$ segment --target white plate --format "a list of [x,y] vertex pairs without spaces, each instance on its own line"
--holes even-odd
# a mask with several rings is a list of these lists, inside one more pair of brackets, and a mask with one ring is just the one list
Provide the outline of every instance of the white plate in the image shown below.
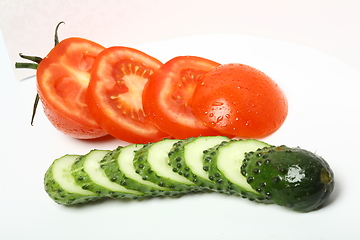
[[112,149],[124,142],[109,138],[91,141],[82,141],[69,138],[56,131],[49,123],[40,109],[35,119],[35,125],[31,128],[30,121],[33,100],[35,96],[35,78],[19,82],[14,79],[12,68],[6,56],[6,49],[2,41],[0,69],[1,75],[1,114],[0,123],[1,135],[0,214],[1,224],[0,239],[54,240],[59,239],[173,239],[274,239],[278,240],[285,239],[328,239],[355,239],[360,236],[357,215],[360,213],[358,175],[360,159],[358,152],[360,88],[360,73],[333,57],[316,50],[286,42],[243,35],[204,35],[145,44],[136,47],[158,58],[164,62],[178,55],[197,55],[222,63],[237,62],[254,66],[271,76],[284,89],[289,101],[289,115],[283,127],[277,132],[264,140],[272,144],[284,144],[294,147],[298,146],[316,152],[327,160],[335,173],[336,181],[335,191],[323,209],[305,214],[294,212],[275,205],[258,204],[236,197],[217,194],[205,194],[191,195],[176,199],[155,199],[143,201],[105,201],[87,205],[67,207],[55,204],[47,195],[43,189],[43,175],[53,160],[67,153],[84,154],[93,148],[104,149]]

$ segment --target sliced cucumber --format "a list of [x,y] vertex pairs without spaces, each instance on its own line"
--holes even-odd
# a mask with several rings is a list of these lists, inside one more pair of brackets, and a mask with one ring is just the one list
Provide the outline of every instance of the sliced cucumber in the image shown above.
[[130,198],[135,199],[144,195],[144,193],[137,191],[128,189],[115,182],[110,180],[106,175],[104,171],[101,166],[101,161],[105,156],[111,152],[107,150],[95,150],[97,149],[91,151],[87,154],[80,157],[76,160],[72,166],[72,175],[78,185],[82,188],[93,192],[99,195],[114,198]]
[[315,154],[299,148],[289,148],[285,146],[275,147],[258,140],[231,140],[226,137],[199,137],[182,140],[165,139],[156,143],[151,143],[144,145],[130,145],[126,147],[119,147],[113,151],[103,150],[93,150],[84,156],[72,155],[67,155],[55,160],[46,172],[44,182],[46,191],[53,200],[60,204],[68,205],[87,202],[106,197],[115,198],[127,198],[136,199],[147,196],[177,196],[187,193],[212,190],[217,192],[241,196],[259,202],[272,203],[301,212],[307,212],[320,208],[329,197],[334,187],[334,174],[326,161]]
[[260,202],[272,202],[261,194],[256,191],[248,184],[246,179],[240,172],[241,166],[247,152],[254,151],[270,146],[263,142],[256,140],[232,140],[234,141],[224,142],[208,150],[204,155],[204,168],[208,170],[209,174],[209,179],[216,183],[217,187],[217,191],[224,193],[234,194],[253,200]]
[[169,159],[168,154],[170,150],[175,143],[179,141],[174,139],[165,139],[156,143],[149,143],[139,150],[135,152],[134,163],[135,168],[137,173],[140,174],[143,179],[150,181],[162,187],[165,187],[179,193],[186,193],[192,190],[198,189],[197,185],[180,175],[173,171],[173,168],[169,164]]
[[115,150],[105,156],[101,161],[101,166],[108,178],[112,181],[126,188],[142,192],[147,196],[155,196],[164,195],[164,191],[169,191],[169,189],[161,187],[149,181],[143,180],[141,176],[135,172],[136,170],[133,163],[135,154],[135,151],[140,149],[145,145],[141,144],[134,144],[124,147],[119,147]]
[[170,164],[173,168],[173,171],[177,172],[178,174],[182,175],[198,185],[202,190],[206,190],[213,189],[215,185],[208,177],[208,172],[204,171],[203,166],[203,151],[204,151],[222,142],[231,140],[229,138],[222,136],[203,136],[201,137],[193,138],[189,138],[185,140],[179,141],[175,143],[169,153],[169,158]]
[[75,181],[71,174],[71,169],[72,165],[77,159],[80,155],[66,155],[59,158],[54,161],[45,174],[44,183],[46,191],[53,200],[59,204],[68,205],[77,204],[97,200],[101,198],[100,195],[90,191],[82,189]]

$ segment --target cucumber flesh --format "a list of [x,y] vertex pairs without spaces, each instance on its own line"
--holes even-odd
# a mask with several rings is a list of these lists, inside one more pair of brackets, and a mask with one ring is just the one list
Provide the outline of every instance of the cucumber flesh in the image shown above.
[[[216,164],[216,167],[222,176],[222,181],[219,183],[229,190],[236,194],[249,199],[261,202],[271,202],[271,201],[256,191],[247,183],[247,179],[241,174],[241,166],[247,152],[256,151],[257,149],[261,149],[265,147],[269,147],[270,145],[260,141],[256,140],[235,140],[237,141],[232,141],[222,144],[217,148],[218,152],[216,159],[212,162]],[[221,179],[216,177],[217,172],[213,175],[216,180]]]
[[173,168],[169,164],[169,158],[168,154],[170,150],[175,143],[179,141],[174,139],[165,139],[156,143],[149,143],[139,150],[135,152],[134,163],[135,168],[137,173],[144,179],[152,182],[162,187],[165,187],[179,193],[186,193],[194,189],[199,189],[195,184],[184,177],[180,175],[173,171]]
[[72,166],[72,174],[77,184],[83,188],[103,196],[114,198],[131,198],[135,199],[145,194],[138,191],[128,189],[110,180],[106,175],[104,171],[101,166],[101,160],[111,151],[105,150],[95,150],[97,149],[91,151],[87,154],[78,158]]
[[191,181],[195,183],[199,186],[204,190],[214,189],[214,183],[208,179],[208,172],[204,171],[203,166],[203,151],[204,151],[222,142],[231,140],[229,138],[222,136],[202,136],[195,138],[189,138],[175,143],[169,153],[170,164],[173,168],[173,170],[189,179]]
[[135,150],[136,151],[140,149],[145,145],[141,144],[133,144],[125,147],[119,147],[113,151],[105,156],[101,161],[101,166],[110,180],[126,188],[142,192],[147,196],[156,196],[163,195],[164,191],[170,190],[169,189],[160,187],[152,182],[141,179],[143,178],[137,173],[133,163],[135,154]]
[[71,171],[72,164],[76,161],[79,155],[66,155],[59,158],[54,161],[45,174],[44,183],[46,191],[53,200],[58,203],[64,205],[69,205],[83,203],[100,199],[101,196],[93,192],[83,189],[77,184],[72,176]]

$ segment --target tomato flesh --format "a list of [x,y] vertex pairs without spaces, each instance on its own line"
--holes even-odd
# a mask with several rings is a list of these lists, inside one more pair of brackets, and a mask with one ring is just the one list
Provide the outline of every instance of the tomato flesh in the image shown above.
[[39,64],[37,70],[37,79],[38,93],[46,115],[50,121],[57,129],[65,134],[75,138],[86,139],[98,138],[107,134],[94,119],[88,109],[86,102],[86,90],[89,82],[91,69],[97,55],[104,50],[103,46],[88,40],[80,38],[68,38],[57,44]]
[[172,59],[165,63],[151,78],[145,87],[143,95],[143,103],[145,112],[158,127],[164,132],[175,138],[180,139],[191,137],[215,135],[219,135],[219,132],[207,127],[195,117],[191,104],[193,93],[199,79],[206,73],[220,64],[203,58],[192,56],[180,56]]
[[200,119],[208,126],[224,134],[232,134],[244,138],[261,138],[269,135],[274,132],[282,125],[286,118],[288,111],[288,106],[286,97],[280,88],[271,78],[255,68],[241,64],[224,64],[205,74],[202,79],[197,85],[194,92],[192,105],[195,115]]
[[162,64],[160,61],[142,52],[135,49],[124,47],[110,47],[102,52],[95,61],[90,82],[87,93],[87,103],[91,112],[100,126],[104,129],[111,135],[123,141],[134,143],[144,143],[158,141],[168,136],[155,126],[144,112],[142,102],[142,96],[144,87],[148,80]]

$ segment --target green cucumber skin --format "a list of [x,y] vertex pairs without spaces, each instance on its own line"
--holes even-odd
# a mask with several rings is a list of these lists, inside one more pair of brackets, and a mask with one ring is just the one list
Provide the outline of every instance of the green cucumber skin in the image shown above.
[[[223,175],[218,169],[216,166],[216,160],[218,152],[218,148],[226,144],[226,142],[225,142],[218,144],[213,147],[208,149],[203,152],[203,168],[207,173],[208,171],[208,177],[210,181],[214,184],[214,186],[213,190],[219,193],[235,194],[236,192],[235,190],[231,188],[231,185]],[[237,193],[237,195],[242,195],[241,193]]]
[[[244,178],[244,182],[247,186],[243,186],[236,184],[227,178],[225,173],[219,168],[219,163],[220,151],[225,151],[229,154],[234,154],[228,150],[230,146],[234,144],[238,145],[236,154],[241,151],[244,146],[251,144],[255,146],[252,146],[254,151],[258,149],[268,145],[260,141],[256,140],[231,140],[233,141],[223,142],[213,147],[204,152],[203,161],[204,168],[209,174],[209,179],[214,183],[216,187],[214,189],[216,192],[240,196],[249,200],[264,203],[272,203],[272,201],[267,197],[255,191],[247,184]],[[239,164],[238,172],[241,176],[240,168],[242,161],[245,157],[245,153],[243,156],[238,156],[238,166]],[[232,163],[228,162],[230,167]],[[251,190],[247,190],[246,187],[247,187]]]
[[[104,197],[115,198],[121,199],[124,198],[137,199],[141,197],[143,197],[144,193],[140,192],[136,194],[134,194],[124,191],[120,191],[112,190],[96,183],[93,180],[89,174],[85,171],[84,166],[86,159],[87,156],[95,151],[103,151],[105,150],[93,150],[88,153],[88,154],[78,157],[76,161],[73,163],[72,168],[72,175],[75,181],[82,189],[87,190],[88,190]],[[107,152],[104,157],[106,157],[107,154],[111,154],[111,151],[106,151]],[[99,159],[99,163],[100,163],[102,159]]]
[[[173,167],[173,171],[177,172],[178,174],[182,175],[199,186],[201,191],[206,191],[213,190],[216,186],[216,184],[208,179],[209,178],[204,178],[198,175],[193,172],[191,167],[186,163],[185,154],[186,149],[189,144],[194,144],[203,138],[206,142],[206,139],[211,138],[218,138],[220,143],[227,140],[231,140],[227,138],[218,136],[220,137],[196,137],[198,138],[193,137],[180,141],[174,144],[173,148],[169,151],[169,164]],[[190,161],[192,160],[187,160]]]
[[152,167],[148,161],[148,156],[150,149],[156,144],[160,144],[164,141],[168,141],[168,139],[164,139],[156,143],[149,143],[139,150],[135,152],[134,162],[134,166],[138,174],[142,176],[143,180],[151,181],[161,187],[171,189],[163,193],[167,196],[176,196],[188,193],[190,192],[199,191],[199,187],[194,184],[185,184],[160,175],[154,171]]
[[306,150],[298,148],[291,148],[284,146],[272,147],[248,153],[241,168],[242,175],[246,176],[249,184],[260,193],[270,198],[276,204],[300,212],[308,212],[320,208],[329,197],[334,188],[334,175],[329,165],[324,159],[317,155]]
[[[261,141],[255,140],[226,140],[207,149],[202,152],[203,165],[190,167],[186,163],[192,164],[193,159],[191,155],[194,151],[188,151],[186,159],[177,161],[178,156],[183,158],[185,147],[200,138],[186,139],[184,140],[166,139],[159,142],[146,144],[133,155],[129,155],[127,163],[134,166],[124,168],[138,181],[133,181],[126,177],[117,164],[120,164],[116,160],[124,147],[120,147],[112,151],[102,150],[93,150],[85,155],[66,155],[55,160],[46,172],[44,178],[45,189],[49,196],[58,204],[67,205],[80,204],[106,198],[120,198],[140,199],[144,197],[165,196],[177,197],[187,193],[208,191],[210,189],[216,192],[241,196],[258,202],[273,203],[300,212],[308,212],[321,208],[334,189],[334,174],[326,161],[317,155],[306,150],[298,148],[289,148],[285,146],[274,147],[270,145],[250,151],[246,147],[239,172],[246,180],[247,184],[244,184],[244,179],[239,179],[233,170],[237,163],[227,167],[226,154],[234,154],[234,149],[226,150],[228,146],[241,141]],[[85,158],[93,151],[108,151],[101,157],[96,157],[91,159],[98,161],[95,165],[85,165],[97,181],[91,179],[84,169]],[[158,164],[154,160],[161,158],[162,163],[156,166],[158,172],[154,171],[148,161],[149,151],[156,146],[151,162]],[[210,177],[200,182],[198,176],[191,175],[194,169],[198,169],[203,166],[204,172],[198,171],[200,175]],[[155,191],[141,182],[139,176],[152,183],[152,188],[159,189]],[[104,176],[99,176],[88,166],[93,166],[97,169],[103,171]],[[203,148],[204,144],[196,143],[192,146]],[[160,145],[166,141],[172,142],[172,145]],[[122,191],[114,191],[107,188],[116,189],[120,187]],[[158,151],[166,155],[157,155]],[[180,181],[170,180],[170,176],[175,179]],[[184,167],[189,167],[187,171]]]
[[[54,161],[46,172],[44,178],[44,186],[45,190],[51,199],[52,199],[57,203],[63,205],[69,205],[80,204],[98,200],[104,197],[93,193],[83,194],[72,192],[68,190],[64,189],[64,187],[54,178],[53,169],[56,163],[67,159],[73,163],[80,155],[64,155]],[[71,166],[70,164],[68,171],[64,173],[71,177]]]
[[[126,188],[133,190],[139,191],[144,193],[144,197],[152,197],[161,196],[165,195],[165,191],[160,187],[155,188],[148,185],[143,184],[127,176],[119,167],[118,158],[121,153],[126,147],[119,147],[108,154],[100,161],[102,169],[106,172],[105,173],[110,180]],[[128,147],[132,147],[130,144]]]

